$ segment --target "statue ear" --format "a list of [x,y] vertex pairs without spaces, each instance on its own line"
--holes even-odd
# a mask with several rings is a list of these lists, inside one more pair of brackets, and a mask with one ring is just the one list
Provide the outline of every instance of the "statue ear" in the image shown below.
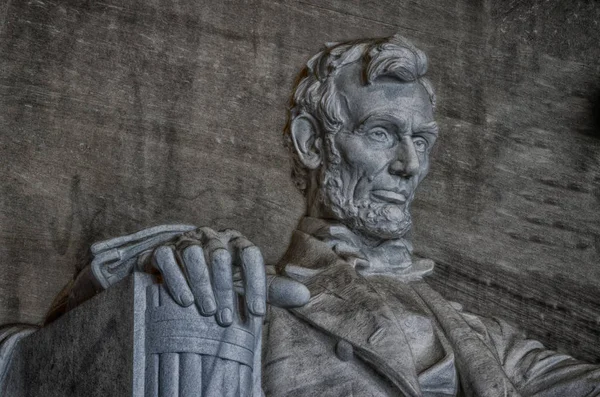
[[291,122],[290,130],[295,149],[298,154],[301,161],[308,169],[316,169],[321,165],[322,159],[322,150],[321,152],[322,141],[319,133],[319,129],[316,121],[312,116],[305,114],[301,114],[293,119]]

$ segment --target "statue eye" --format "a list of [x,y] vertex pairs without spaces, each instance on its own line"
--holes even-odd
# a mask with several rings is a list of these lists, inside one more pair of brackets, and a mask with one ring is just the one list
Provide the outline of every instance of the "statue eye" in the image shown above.
[[416,151],[421,153],[426,151],[428,147],[428,143],[427,140],[421,137],[413,137],[413,143]]
[[380,127],[369,130],[368,134],[367,134],[369,138],[377,142],[385,143],[390,142],[392,138],[391,138],[390,134],[383,128]]

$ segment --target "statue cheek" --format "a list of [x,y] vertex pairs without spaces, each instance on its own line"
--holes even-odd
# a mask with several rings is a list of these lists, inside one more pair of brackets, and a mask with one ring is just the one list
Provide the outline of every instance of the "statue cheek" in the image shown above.
[[372,189],[371,188],[373,179],[364,174],[361,176],[357,176],[356,181],[354,185],[354,190],[353,195],[355,200],[364,199]]
[[348,169],[346,171],[351,174],[353,178],[359,179],[365,176],[373,175],[378,173],[389,163],[388,158],[392,159],[386,151],[375,151],[364,149],[353,151],[342,156],[342,166]]

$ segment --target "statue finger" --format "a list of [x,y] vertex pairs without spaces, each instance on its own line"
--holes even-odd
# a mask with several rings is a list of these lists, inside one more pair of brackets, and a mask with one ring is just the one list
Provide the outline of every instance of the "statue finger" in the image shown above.
[[210,273],[207,266],[203,249],[197,245],[190,245],[183,250],[182,257],[183,262],[187,275],[189,284],[201,314],[205,316],[215,315],[217,307],[210,278]]
[[305,285],[295,280],[286,277],[275,275],[267,275],[267,301],[273,305],[282,308],[294,308],[303,306],[310,300],[310,292]]
[[174,300],[180,305],[185,307],[189,306],[194,302],[194,298],[180,267],[176,261],[173,249],[168,246],[161,246],[154,251],[153,258],[153,263],[163,276],[166,286]]
[[233,300],[232,258],[229,252],[223,245],[221,241],[217,239],[210,239],[206,247],[208,260],[212,273],[212,281],[214,294],[217,305],[217,310],[216,319],[219,324],[223,326],[228,326],[232,324],[233,320],[233,311],[234,307]]
[[208,227],[202,227],[196,230],[196,234],[199,239],[203,244],[205,249],[216,248],[210,246],[218,243],[218,246],[225,248],[223,241],[220,234],[213,229]]
[[251,314],[258,316],[263,316],[266,312],[266,287],[265,266],[263,258],[259,248],[243,237],[239,237],[231,241],[231,243],[236,259],[235,263],[243,268],[243,282],[245,293],[245,300],[247,308]]

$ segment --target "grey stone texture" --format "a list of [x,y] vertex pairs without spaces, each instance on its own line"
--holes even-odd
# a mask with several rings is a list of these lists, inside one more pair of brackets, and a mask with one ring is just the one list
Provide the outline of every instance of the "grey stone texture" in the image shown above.
[[[0,368],[6,368],[6,374],[0,373],[0,395],[14,397],[51,397],[110,396],[119,397],[214,396],[253,396],[253,373],[260,377],[260,368],[253,372],[256,339],[238,326],[225,328],[218,325],[214,319],[201,316],[196,306],[182,307],[171,298],[169,292],[150,275],[139,272],[135,272],[36,332],[28,330],[16,346],[0,338]],[[261,396],[259,380],[255,386]],[[260,357],[260,339],[258,339],[258,357]],[[11,330],[4,326],[0,331]]]
[[285,1],[209,2],[5,2],[0,9],[0,322],[40,322],[57,291],[70,279],[78,263],[87,263],[86,253],[92,242],[155,224],[177,221],[220,228],[234,226],[262,248],[269,263],[277,261],[304,207],[290,182],[287,152],[274,141],[285,124],[285,106],[297,69],[324,41],[389,35],[399,31],[414,39],[431,56],[430,75],[438,91],[441,133],[433,167],[414,206],[416,254],[436,260],[435,288],[478,313],[495,314],[514,321],[547,344],[592,361],[600,358],[598,319],[600,296],[598,193],[599,167],[598,113],[600,85],[599,8],[598,2],[553,0],[545,2],[443,0],[357,2]]
[[287,311],[272,307],[266,327],[263,385],[266,395],[281,396],[410,396],[437,397],[448,396],[507,397],[526,397],[591,396],[600,394],[600,370],[597,365],[590,365],[544,348],[539,342],[526,338],[523,333],[504,321],[476,316],[467,312],[458,304],[448,301],[428,285],[427,279],[408,282],[389,274],[361,277],[351,266],[356,257],[348,252],[335,252],[335,247],[343,241],[339,237],[339,225],[304,220],[294,233],[286,257],[286,267],[296,265],[311,269],[314,275],[304,281],[312,293],[308,305]]
[[[264,393],[268,396],[407,396],[420,397],[593,396],[600,393],[600,369],[545,348],[502,320],[478,317],[464,311],[461,306],[446,300],[418,277],[409,282],[392,274],[361,276],[353,269],[352,262],[359,259],[355,251],[336,250],[351,232],[340,235],[341,225],[305,217],[294,234],[282,265],[289,276],[302,280],[311,291],[311,301],[301,308],[286,310],[272,306],[266,317],[262,360]],[[236,354],[245,338],[234,337],[239,330],[222,328],[230,336],[216,341],[214,332],[218,326],[212,317],[201,316],[194,305],[183,307],[175,302],[165,287],[155,284],[150,276],[137,273],[69,312],[50,325],[22,340],[18,346],[2,391],[12,397],[47,395],[64,397],[85,395],[138,396],[261,396],[245,386],[252,370],[256,373],[260,366]],[[418,264],[413,271],[420,272]]]
[[[474,315],[442,296],[429,285],[425,277],[435,274],[434,261],[412,257],[410,208],[417,187],[430,170],[430,154],[440,132],[434,117],[436,97],[426,74],[429,65],[426,55],[401,35],[330,44],[310,59],[294,90],[285,132],[293,163],[292,177],[306,198],[306,214],[293,234],[288,249],[274,269],[265,265],[259,248],[233,228],[218,232],[210,228],[167,224],[92,245],[93,261],[64,290],[52,313],[68,320],[77,306],[101,289],[119,289],[118,281],[135,271],[159,272],[161,284],[151,285],[149,276],[131,299],[113,299],[110,314],[133,305],[133,338],[120,338],[124,346],[132,345],[131,358],[133,392],[153,397],[202,395],[206,397],[229,396],[341,396],[366,395],[420,397],[586,397],[600,395],[600,367],[548,349],[503,320]],[[47,373],[55,369],[35,366],[51,357],[71,373],[73,388],[90,383],[87,374],[49,349],[36,356],[19,353],[30,345],[29,339],[47,333],[44,328],[18,344],[13,365],[9,361],[14,343],[0,342],[0,368],[10,366],[8,389],[13,378],[29,379],[28,364],[42,380],[19,385],[26,394],[49,383]],[[91,312],[79,311],[79,319],[96,316]],[[78,394],[59,385],[63,395]],[[43,341],[49,347],[58,338]],[[271,288],[285,281],[286,288]],[[306,298],[289,305],[299,295]],[[107,382],[103,374],[91,373]],[[79,338],[87,339],[83,328]]]
[[[0,343],[0,386],[9,396],[105,394],[140,395],[158,397],[314,396],[399,395],[410,397],[547,397],[600,395],[600,368],[548,349],[504,321],[470,314],[435,291],[423,278],[435,272],[433,260],[413,258],[411,205],[417,188],[430,169],[430,155],[440,131],[433,114],[437,103],[434,90],[426,76],[428,65],[426,54],[398,34],[389,37],[328,44],[308,61],[294,89],[285,134],[293,165],[292,179],[305,196],[306,212],[274,272],[264,263],[260,249],[238,231],[181,225],[159,226],[92,245],[93,260],[62,292],[52,312],[55,322],[14,344],[10,336]],[[287,307],[281,304],[303,295],[307,299]],[[160,282],[138,272],[160,272]],[[270,288],[285,279],[289,288]],[[92,297],[104,288],[104,301]],[[114,368],[123,378],[113,383]],[[119,322],[127,325],[119,335]],[[282,300],[273,291],[283,292]]]
[[36,397],[43,396],[54,397],[77,396],[101,397],[112,396],[144,396],[145,376],[145,328],[146,287],[153,285],[152,276],[141,273],[137,273],[119,284],[96,296],[44,328],[21,340],[13,353],[9,368],[0,390],[2,396],[21,397]]
[[[183,397],[206,396],[232,396],[253,396],[253,373],[260,379],[260,360],[255,364],[255,357],[260,357],[260,339],[239,324],[223,327],[216,322],[215,318],[202,316],[195,305],[182,307],[172,299],[168,291],[159,284],[148,288],[146,319],[146,349],[147,365],[145,371],[145,397],[179,396]],[[255,386],[260,397],[260,380]],[[255,355],[258,340],[258,351]]]

